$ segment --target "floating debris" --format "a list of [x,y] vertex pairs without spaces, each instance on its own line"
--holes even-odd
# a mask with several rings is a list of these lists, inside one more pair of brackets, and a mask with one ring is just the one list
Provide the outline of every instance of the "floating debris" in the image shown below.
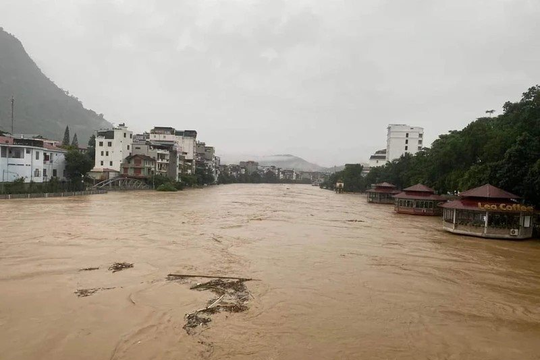
[[115,263],[108,268],[108,270],[113,272],[113,273],[124,270],[124,269],[133,268],[134,265],[131,263],[121,262],[123,263]]
[[79,289],[74,293],[79,297],[86,297],[92,295],[101,289],[99,288],[92,288],[90,289]]
[[99,291],[104,290],[108,290],[115,289],[115,287],[110,287],[106,288],[98,288],[82,289],[78,289],[78,290],[74,292],[78,297],[87,297],[92,295]]
[[[183,328],[188,334],[193,335],[198,327],[205,326],[212,321],[210,315],[223,311],[231,313],[238,313],[248,310],[247,303],[252,296],[245,284],[246,281],[250,281],[252,279],[228,277],[217,277],[207,282],[194,285],[189,289],[199,291],[210,291],[217,295],[219,298],[210,300],[205,308],[196,310],[186,315],[186,323]],[[195,276],[189,275],[169,274],[167,279],[171,281]],[[201,277],[211,277],[209,276],[198,276]]]
[[88,267],[90,268],[84,268],[78,270],[80,271],[92,271],[99,270],[99,267]]

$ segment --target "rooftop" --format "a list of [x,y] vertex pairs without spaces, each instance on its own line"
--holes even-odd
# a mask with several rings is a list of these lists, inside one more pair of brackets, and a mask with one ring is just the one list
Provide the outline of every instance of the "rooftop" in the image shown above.
[[489,184],[487,184],[482,186],[465,191],[459,194],[460,196],[466,198],[471,197],[476,198],[499,199],[519,199],[520,197],[516,195],[501,189]]

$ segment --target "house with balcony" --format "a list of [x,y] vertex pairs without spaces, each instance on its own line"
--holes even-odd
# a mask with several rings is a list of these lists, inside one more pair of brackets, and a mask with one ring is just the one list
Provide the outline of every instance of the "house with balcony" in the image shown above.
[[122,165],[122,175],[125,176],[135,178],[146,179],[152,177],[156,172],[156,167],[157,161],[153,158],[147,155],[135,154],[127,157]]

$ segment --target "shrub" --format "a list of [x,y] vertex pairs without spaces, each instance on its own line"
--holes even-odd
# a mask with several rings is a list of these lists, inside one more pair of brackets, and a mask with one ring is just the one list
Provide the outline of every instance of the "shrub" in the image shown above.
[[177,191],[177,189],[174,184],[169,182],[169,183],[162,184],[158,186],[157,191],[164,191],[173,192]]

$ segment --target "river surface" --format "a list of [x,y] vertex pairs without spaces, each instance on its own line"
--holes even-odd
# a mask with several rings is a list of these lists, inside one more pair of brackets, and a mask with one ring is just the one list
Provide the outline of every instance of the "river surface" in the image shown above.
[[[486,240],[443,233],[441,219],[394,214],[392,206],[367,204],[365,196],[337,194],[306,185],[227,185],[175,193],[129,192],[66,198],[0,201],[0,360],[123,359],[455,359],[540,359],[540,240],[517,242]],[[214,314],[210,323],[189,336],[183,328],[186,314],[204,307],[217,296],[210,292],[189,290],[192,284],[209,280],[167,281],[168,273],[248,277],[258,280],[245,283],[251,294],[247,312]],[[134,267],[112,274],[107,267],[116,262],[134,263]],[[90,296],[78,297],[74,292],[81,289],[101,289]],[[78,271],[90,267],[100,267],[92,271]]]

